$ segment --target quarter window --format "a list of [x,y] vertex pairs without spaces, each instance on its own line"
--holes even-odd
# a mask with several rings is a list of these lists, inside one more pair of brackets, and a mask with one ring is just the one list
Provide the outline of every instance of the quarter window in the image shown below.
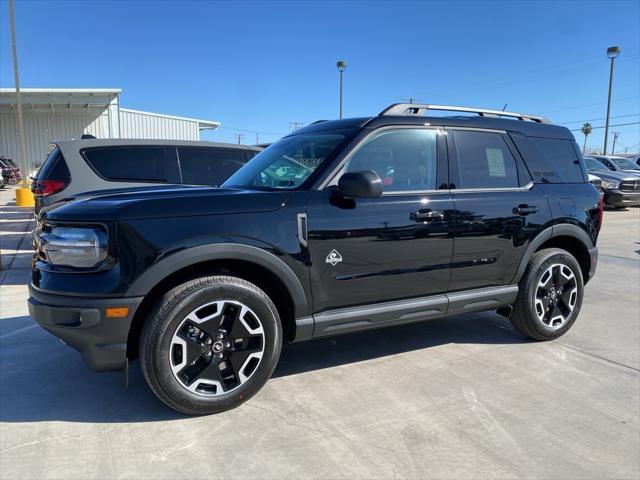
[[133,147],[115,147],[95,148],[84,150],[82,153],[90,167],[102,177],[108,180],[117,181],[160,182],[166,182],[166,177],[164,159],[164,147],[160,146],[154,147],[143,146],[145,147],[131,146]]
[[458,159],[460,180],[458,188],[466,189],[485,188],[509,188],[518,187],[518,179],[516,162],[500,133],[468,131],[455,131],[455,142]]
[[395,130],[386,130],[379,133],[365,142],[348,161],[345,172],[368,170],[374,170],[382,180],[384,192],[423,190],[434,190],[436,186],[436,164],[437,160],[436,135],[435,130],[421,129],[399,129]]

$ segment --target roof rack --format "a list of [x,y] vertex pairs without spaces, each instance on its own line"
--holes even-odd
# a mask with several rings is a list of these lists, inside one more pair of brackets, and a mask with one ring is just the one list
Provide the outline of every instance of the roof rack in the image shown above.
[[446,105],[418,104],[397,103],[391,105],[381,112],[378,116],[392,116],[421,115],[430,110],[458,112],[475,113],[483,117],[492,117],[496,118],[503,117],[510,117],[525,121],[530,121],[538,123],[551,123],[546,117],[530,115],[521,113],[477,108]]

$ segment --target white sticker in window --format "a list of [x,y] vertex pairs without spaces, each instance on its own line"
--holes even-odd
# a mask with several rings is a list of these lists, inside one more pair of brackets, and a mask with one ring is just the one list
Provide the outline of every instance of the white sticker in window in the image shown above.
[[498,148],[486,148],[486,155],[488,163],[489,171],[489,176],[494,177],[506,177],[506,170],[504,158],[502,149]]

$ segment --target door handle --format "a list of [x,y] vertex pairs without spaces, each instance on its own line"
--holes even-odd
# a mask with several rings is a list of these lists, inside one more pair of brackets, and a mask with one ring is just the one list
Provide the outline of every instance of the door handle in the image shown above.
[[434,211],[430,209],[421,209],[417,211],[410,214],[410,219],[416,222],[430,222],[436,220],[444,220],[444,211]]
[[536,206],[532,206],[524,204],[522,204],[517,207],[513,208],[513,213],[519,215],[526,215],[536,213],[538,210]]

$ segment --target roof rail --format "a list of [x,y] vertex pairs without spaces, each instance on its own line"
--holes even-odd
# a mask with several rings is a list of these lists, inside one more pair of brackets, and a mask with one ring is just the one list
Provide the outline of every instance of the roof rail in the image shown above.
[[552,123],[545,117],[525,114],[514,112],[467,107],[444,105],[395,103],[391,105],[381,112],[378,116],[389,116],[394,115],[398,116],[413,115],[421,115],[430,110],[458,112],[474,113],[484,117],[510,117],[525,121],[530,121],[540,123]]

